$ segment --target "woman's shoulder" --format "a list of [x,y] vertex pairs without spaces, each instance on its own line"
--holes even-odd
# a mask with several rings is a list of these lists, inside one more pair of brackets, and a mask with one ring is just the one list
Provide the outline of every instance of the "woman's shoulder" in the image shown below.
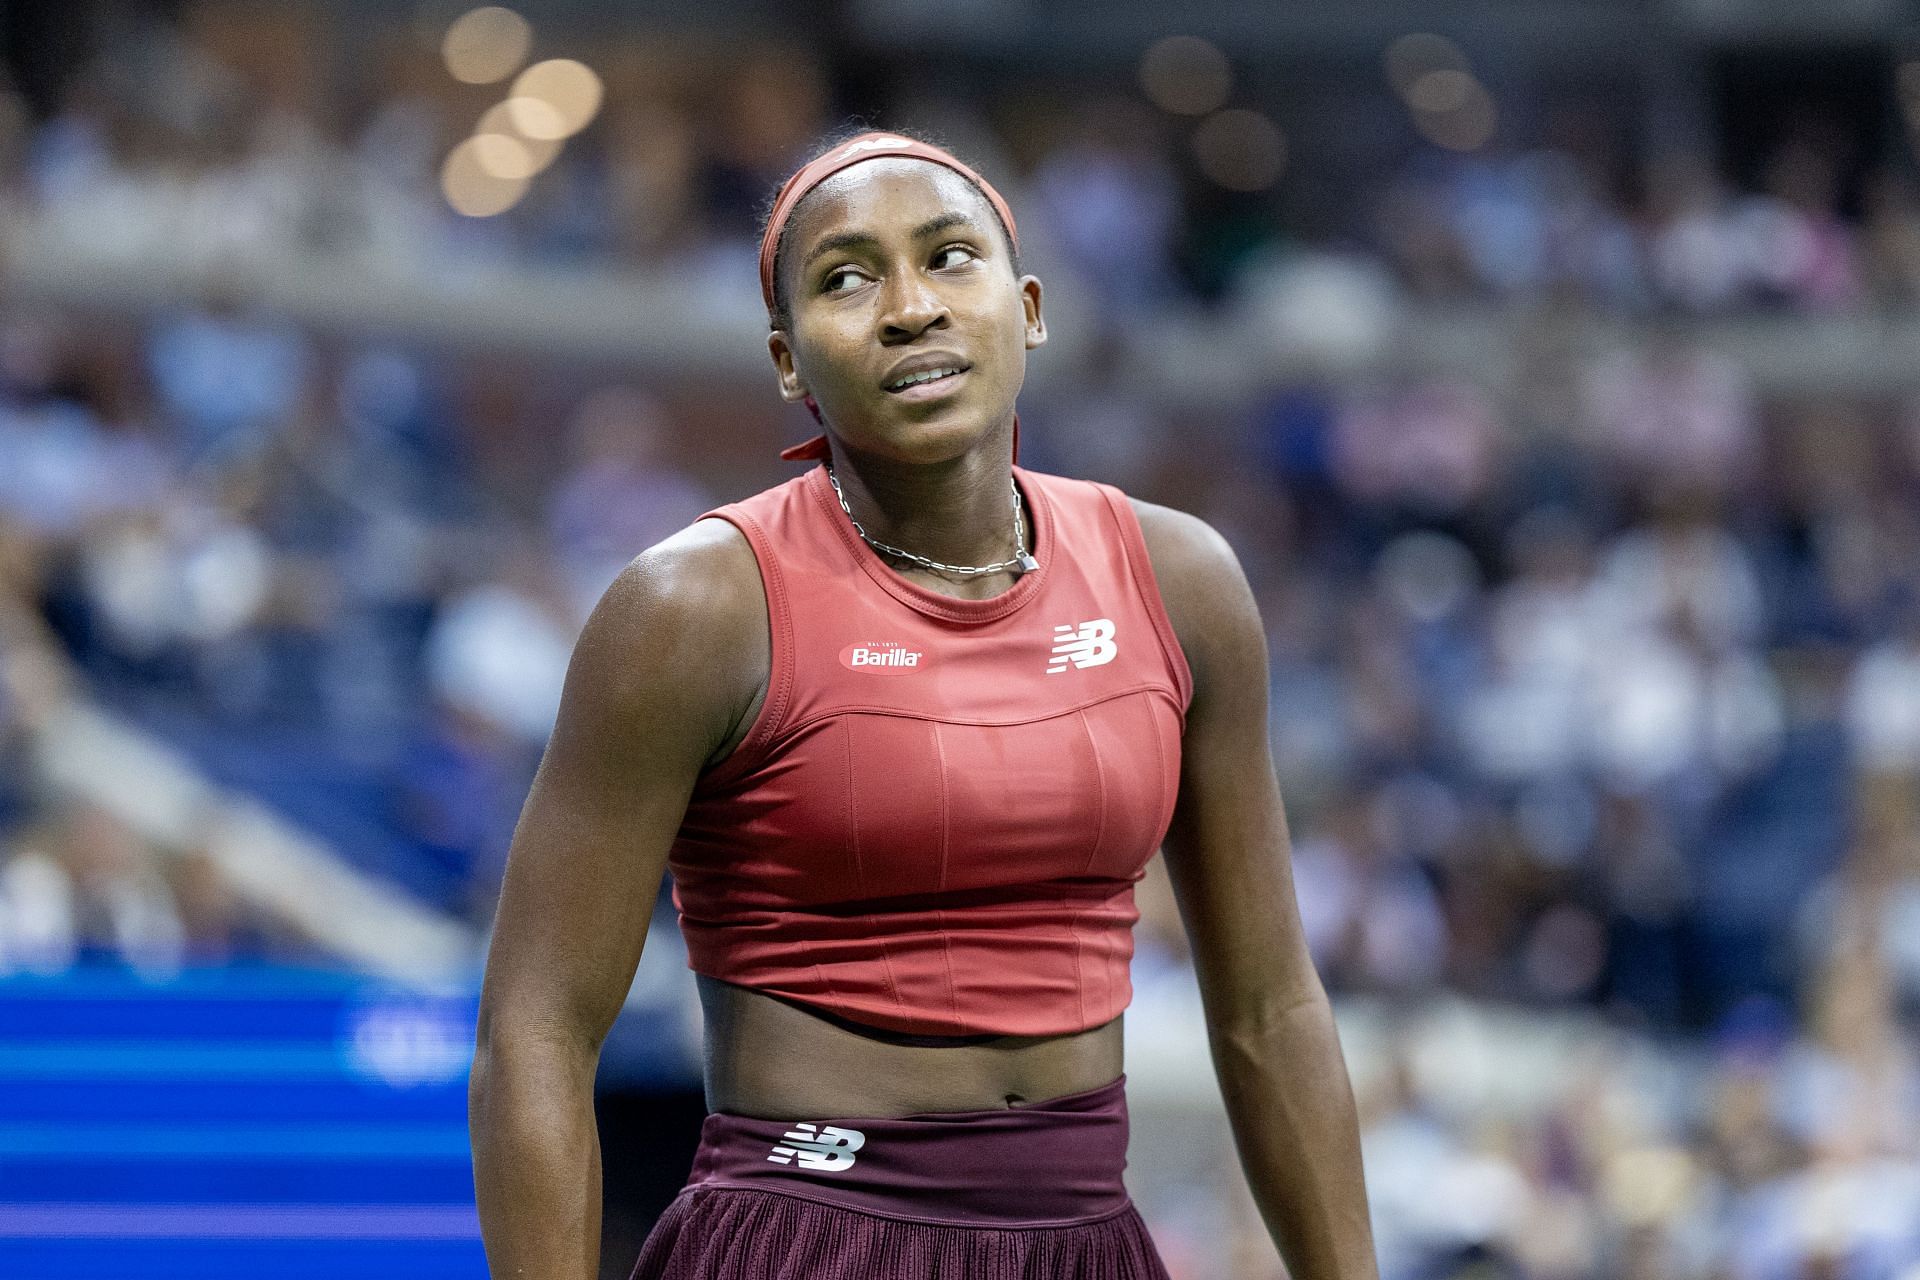
[[1181,626],[1182,621],[1211,615],[1217,598],[1243,588],[1245,581],[1238,559],[1227,540],[1204,519],[1181,510],[1138,498],[1110,483],[1021,469],[1022,478],[1037,484],[1055,504],[1078,504],[1089,510],[1103,506],[1112,508],[1117,518],[1129,512],[1138,530],[1163,602],[1182,639],[1194,626]]
[[1214,576],[1230,568],[1237,572],[1237,561],[1225,539],[1203,519],[1180,510],[1140,499],[1111,483],[1020,468],[1021,477],[1044,490],[1055,503],[1063,500],[1096,508],[1104,504],[1116,509],[1116,514],[1130,512],[1141,533],[1157,576],[1170,570]]
[[1164,561],[1168,570],[1178,570],[1184,574],[1214,577],[1239,571],[1237,558],[1224,537],[1202,518],[1181,510],[1123,494],[1137,521],[1158,574]]
[[764,628],[766,604],[762,572],[754,544],[776,536],[796,506],[804,503],[805,473],[710,510],[689,525],[643,551],[620,574],[602,601],[624,611],[655,611],[711,624],[734,620]]
[[1137,520],[1164,607],[1185,654],[1198,689],[1210,670],[1223,669],[1221,649],[1238,650],[1250,644],[1264,648],[1264,633],[1252,592],[1239,561],[1227,539],[1202,518],[1178,509],[1128,496],[1126,501]]
[[1021,477],[1044,489],[1051,499],[1075,501],[1097,507],[1106,503],[1131,511],[1158,569],[1162,558],[1183,568],[1212,566],[1216,571],[1221,565],[1235,563],[1230,546],[1207,522],[1186,512],[1137,498],[1111,483],[1020,468]]
[[714,509],[708,516],[720,515],[735,521],[754,523],[768,529],[784,523],[805,509],[811,500],[808,489],[812,468],[788,479]]
[[750,544],[739,527],[728,520],[704,516],[645,550],[629,562],[608,588],[599,608],[637,626],[651,619],[686,617],[688,621],[709,620],[744,604],[735,597],[757,593],[759,578]]
[[743,531],[724,519],[702,518],[635,556],[605,591],[583,630],[574,657],[601,694],[618,700],[654,698],[661,687],[678,688],[677,699],[721,711],[730,719],[739,704],[758,695],[769,670],[767,605],[755,557]]

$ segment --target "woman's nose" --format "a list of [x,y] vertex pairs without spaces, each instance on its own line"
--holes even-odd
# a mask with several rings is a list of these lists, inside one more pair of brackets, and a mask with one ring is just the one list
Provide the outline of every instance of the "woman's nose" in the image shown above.
[[882,331],[889,335],[911,336],[946,322],[948,310],[938,290],[919,273],[910,271],[894,274],[886,284],[885,303],[881,316]]

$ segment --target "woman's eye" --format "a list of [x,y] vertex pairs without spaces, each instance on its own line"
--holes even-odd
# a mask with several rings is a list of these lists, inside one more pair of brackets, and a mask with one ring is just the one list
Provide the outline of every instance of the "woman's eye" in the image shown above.
[[[823,293],[843,292],[862,281],[863,275],[852,266],[844,266],[834,269],[822,278],[820,288]],[[969,247],[962,245],[951,245],[938,250],[934,256],[933,263],[937,269],[958,266],[974,260],[977,256]]]
[[859,278],[858,273],[848,266],[832,270],[822,281],[822,288],[824,292],[836,292],[841,291],[840,282],[844,280],[851,280],[857,282]]

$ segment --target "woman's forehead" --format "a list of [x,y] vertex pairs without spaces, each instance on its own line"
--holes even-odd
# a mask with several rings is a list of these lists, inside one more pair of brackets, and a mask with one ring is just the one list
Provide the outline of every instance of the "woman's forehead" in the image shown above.
[[794,245],[797,249],[827,235],[859,230],[879,236],[906,232],[940,213],[959,212],[983,228],[991,228],[998,221],[984,197],[964,176],[942,165],[909,157],[885,157],[859,163],[830,176],[804,198],[793,214]]

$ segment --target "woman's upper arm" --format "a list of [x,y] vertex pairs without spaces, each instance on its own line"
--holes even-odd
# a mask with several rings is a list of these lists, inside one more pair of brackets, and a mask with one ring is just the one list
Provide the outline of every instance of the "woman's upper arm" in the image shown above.
[[1138,501],[1134,503],[1165,604],[1193,676],[1193,698],[1186,717],[1179,795],[1165,845],[1167,868],[1193,950],[1196,972],[1210,1022],[1228,1026],[1264,1020],[1320,993],[1306,946],[1293,890],[1287,829],[1268,739],[1268,671],[1265,633],[1251,589],[1229,544],[1205,522],[1184,513]]
[[495,921],[482,997],[481,1036],[532,1034],[596,1051],[625,997],[641,952],[672,842],[700,769],[730,740],[766,678],[769,662],[766,604],[753,554],[740,531],[722,520],[704,520],[648,550],[627,567],[596,606],[574,649],[555,726],[513,837]]

